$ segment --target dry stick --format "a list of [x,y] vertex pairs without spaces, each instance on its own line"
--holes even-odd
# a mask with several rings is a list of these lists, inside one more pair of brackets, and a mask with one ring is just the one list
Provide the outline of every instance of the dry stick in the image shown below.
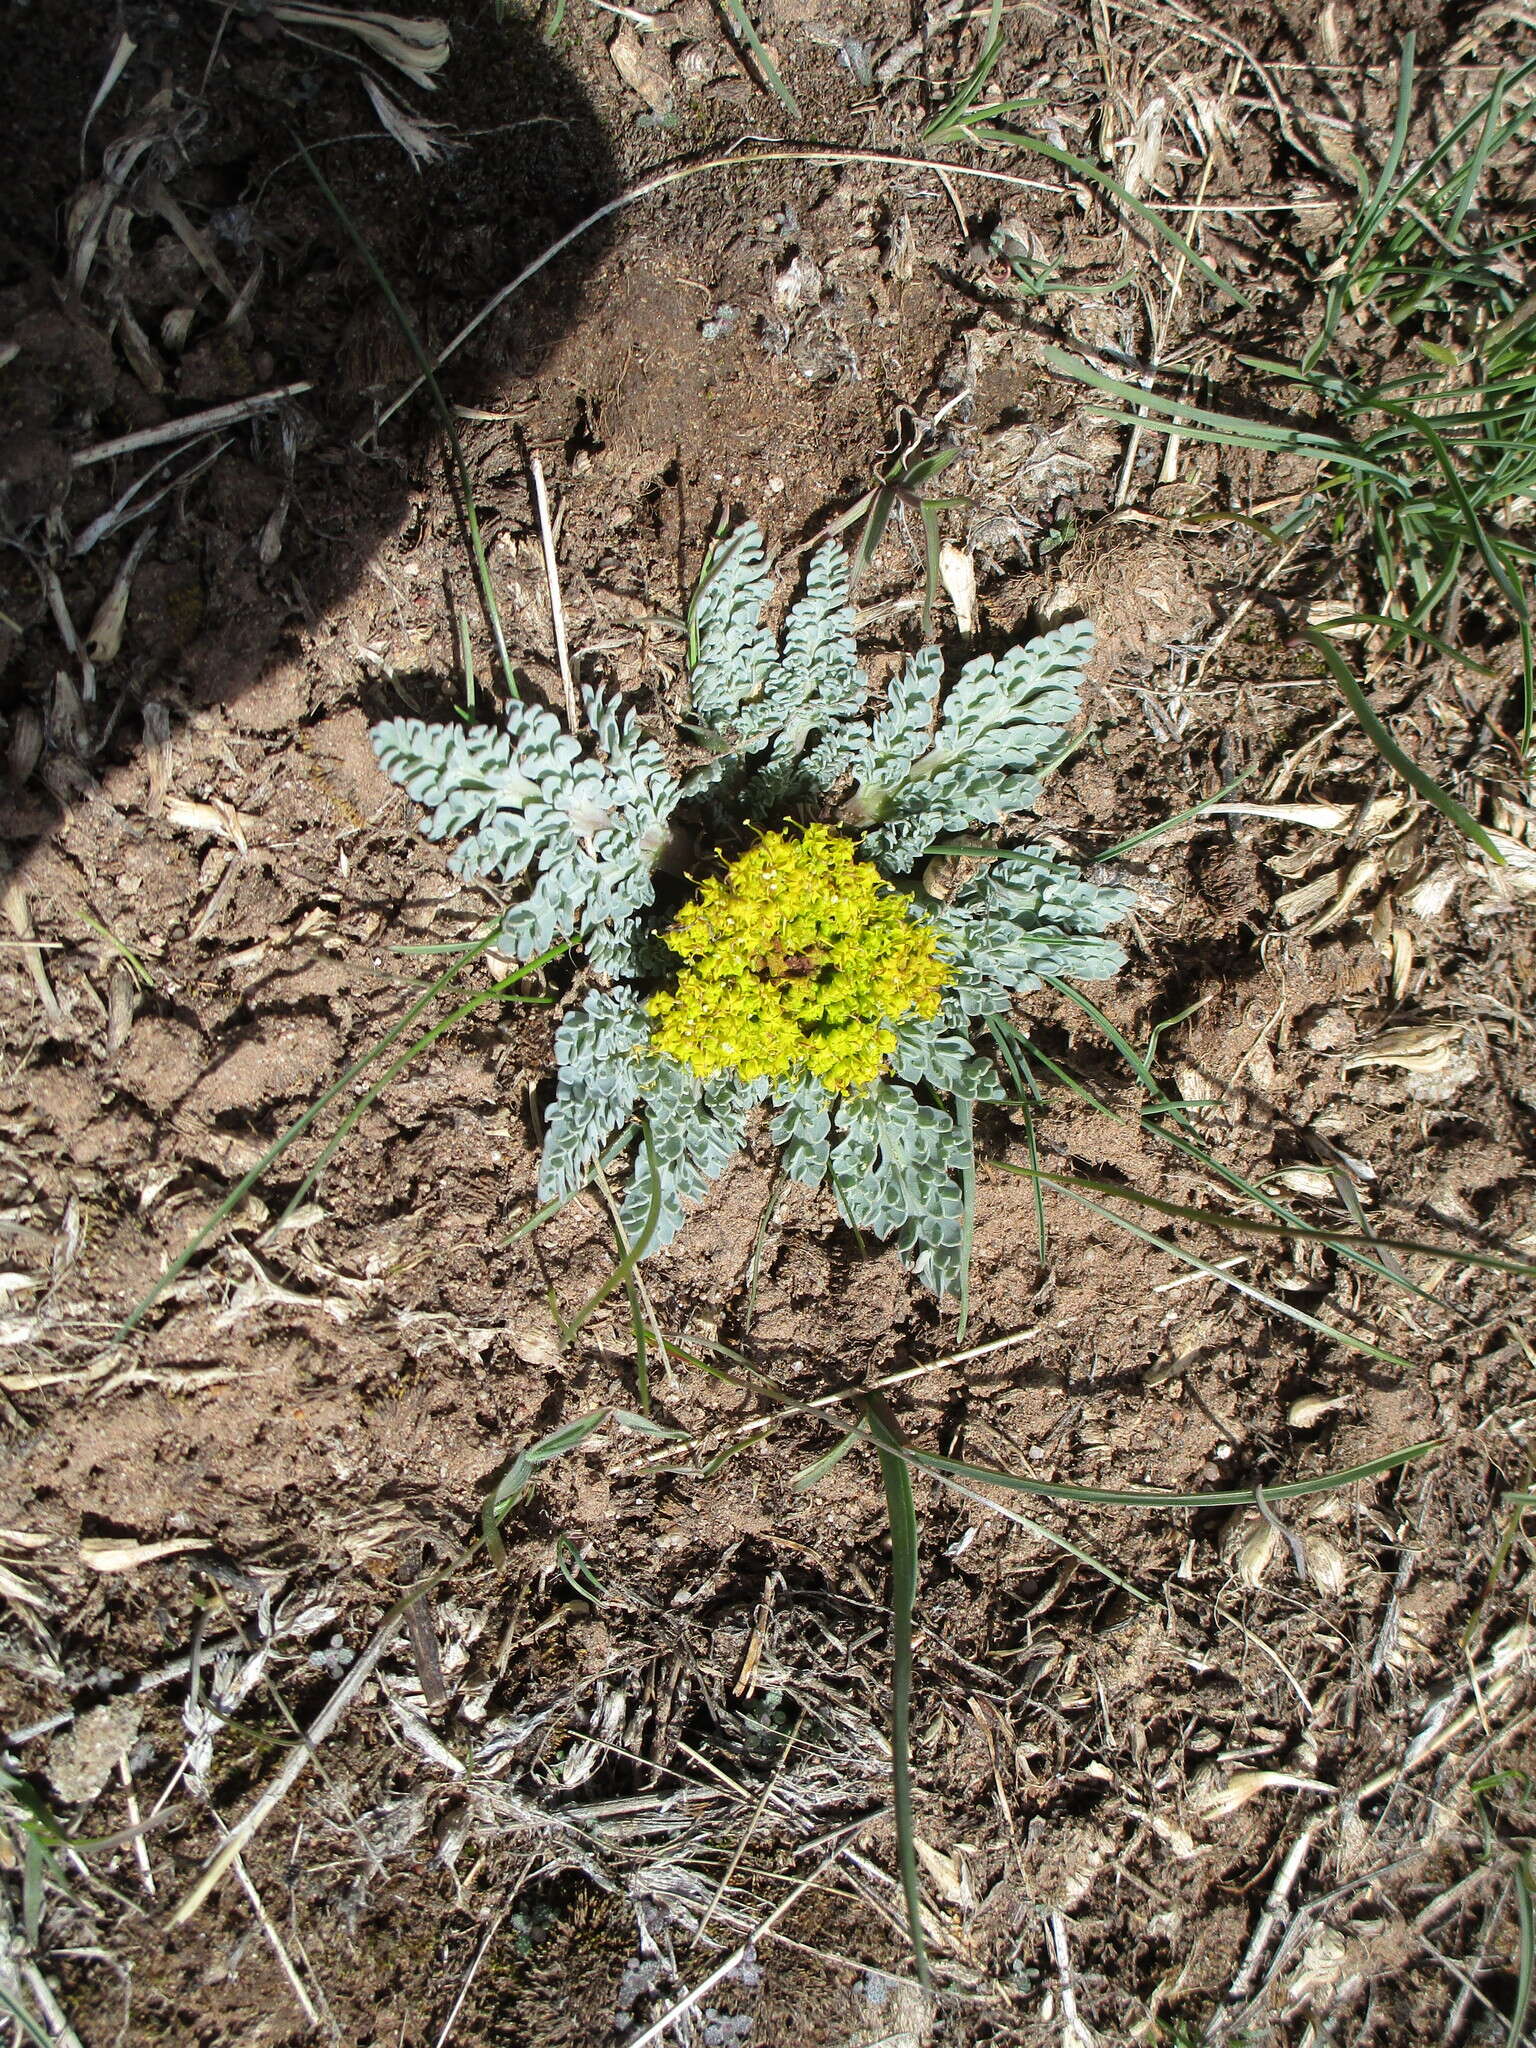
[[1252,1992],[1271,1939],[1287,1908],[1291,1892],[1309,1851],[1316,1829],[1315,1825],[1303,1830],[1291,1847],[1274,1881],[1238,1972],[1227,1995],[1231,2004],[1245,2000]]
[[[874,167],[970,178],[1026,191],[1039,189],[1039,181],[998,170],[894,153],[843,149],[784,149],[713,157],[658,173],[598,208],[555,241],[490,298],[475,316],[447,343],[432,363],[434,374],[517,291],[589,231],[637,203],[688,179],[715,171],[789,164],[833,166],[868,165]],[[373,431],[380,430],[424,385],[427,378],[418,376],[380,414]]]
[[285,1946],[241,1857],[237,1854],[233,1860],[233,1868],[249,1900],[258,1923],[302,2011],[311,2031],[319,2030],[321,2023],[320,2015],[309,1995]]
[[153,1898],[158,1893],[148,1853],[142,1816],[127,1755],[119,1757],[117,1767],[120,1780],[125,1790],[125,1806],[133,1836],[133,1847],[146,1893]]
[[542,465],[537,454],[529,456],[539,523],[557,659],[565,694],[568,730],[574,737],[579,723],[574,680],[570,661],[553,531]]
[[799,1883],[721,1964],[658,2020],[653,2023],[629,2043],[629,2048],[649,2048],[649,2044],[659,2040],[669,2026],[688,2012],[721,1981],[736,1969],[756,1942],[773,1929],[806,1892],[816,1884],[841,1853],[839,1848],[824,1858],[810,1875]]
[[313,381],[298,381],[272,390],[148,428],[75,452],[70,460],[76,470],[148,448],[216,431],[241,422],[268,408],[314,389]]
[[471,1962],[453,2004],[435,2041],[434,2048],[445,2048],[480,1967],[510,1907],[503,1907],[495,1916]]
[[480,1547],[478,1540],[449,1563],[407,1591],[386,1614],[373,1639],[356,1660],[287,1757],[274,1778],[233,1828],[165,1924],[172,1928],[186,1923],[198,1910],[244,1848],[291,1791],[400,1630],[411,1605],[463,1566]]
[[1062,2015],[1062,2038],[1065,2048],[1089,2048],[1093,2040],[1081,2020],[1078,2012],[1069,1949],[1064,1920],[1060,1912],[1052,1911],[1047,1915],[1047,1924],[1061,1991]]

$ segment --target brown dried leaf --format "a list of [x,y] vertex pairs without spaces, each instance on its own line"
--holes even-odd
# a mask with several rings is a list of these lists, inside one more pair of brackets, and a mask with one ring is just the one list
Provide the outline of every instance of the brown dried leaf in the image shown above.
[[1495,828],[1488,828],[1488,835],[1505,859],[1502,867],[1489,863],[1486,867],[1487,878],[1497,892],[1508,900],[1536,898],[1536,851],[1511,835]]
[[1400,905],[1404,912],[1423,921],[1430,921],[1441,914],[1454,897],[1467,871],[1453,862],[1441,862],[1427,875],[1400,895]]
[[1383,873],[1380,861],[1375,856],[1367,855],[1356,862],[1345,876],[1335,901],[1307,928],[1306,936],[1318,935],[1333,928],[1347,918],[1358,901],[1379,882]]
[[1394,1027],[1368,1042],[1344,1062],[1344,1072],[1362,1067],[1387,1066],[1424,1074],[1441,1073],[1456,1063],[1456,1056],[1465,1037],[1465,1028],[1459,1024],[1438,1022]]
[[1275,912],[1286,925],[1295,926],[1319,912],[1336,898],[1340,884],[1340,871],[1334,870],[1281,895],[1275,902]]
[[1267,1770],[1238,1770],[1222,1781],[1217,1775],[1198,1783],[1193,1790],[1192,1804],[1204,1819],[1221,1818],[1239,1810],[1262,1792],[1280,1788],[1332,1793],[1335,1788],[1321,1781],[1288,1772]]
[[671,108],[673,94],[673,73],[665,57],[642,41],[627,21],[619,29],[609,45],[609,56],[625,84],[648,104],[655,114],[664,114]]
[[230,841],[243,853],[248,851],[247,828],[256,824],[254,819],[237,811],[223,799],[214,798],[206,804],[176,797],[166,802],[164,814],[169,824],[189,831],[206,833]]
[[99,1573],[110,1574],[135,1570],[165,1558],[185,1553],[206,1550],[211,1547],[206,1539],[179,1538],[145,1542],[116,1538],[87,1538],[80,1541],[79,1552],[82,1562]]

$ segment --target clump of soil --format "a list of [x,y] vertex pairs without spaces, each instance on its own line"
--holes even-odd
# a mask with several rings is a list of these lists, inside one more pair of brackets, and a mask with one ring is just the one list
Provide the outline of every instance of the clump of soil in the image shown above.
[[[1042,363],[1042,340],[1143,357],[1148,306],[1236,351],[1292,303],[1296,252],[1344,222],[1337,124],[1379,133],[1395,28],[1379,10],[1289,17],[1014,14],[992,83],[1063,149],[1102,152],[1257,297],[1252,330],[1136,238],[1089,187],[1045,159],[954,153],[944,177],[906,159],[980,54],[979,18],[770,2],[753,12],[801,109],[798,127],[701,0],[651,24],[573,6],[562,22],[464,5],[433,97],[380,77],[455,153],[418,169],[379,127],[346,42],[259,14],[37,6],[16,18],[17,175],[0,196],[0,658],[8,754],[0,1008],[1,1722],[9,1804],[59,1856],[30,1925],[14,1827],[5,1994],[83,2041],[547,2043],[633,2039],[719,1970],[677,2036],[707,2043],[1504,2039],[1515,2010],[1530,1692],[1525,1428],[1533,1391],[1518,1279],[1402,1247],[1530,1251],[1529,901],[1399,787],[1261,599],[1275,558],[1235,510],[1294,483],[1205,448],[1137,453]],[[968,1329],[815,1195],[780,1187],[761,1131],[675,1246],[640,1269],[662,1334],[647,1358],[657,1438],[610,1425],[546,1467],[502,1527],[503,1558],[465,1551],[519,1446],[641,1396],[623,1290],[562,1341],[617,1259],[596,1192],[530,1230],[559,977],[447,1027],[374,1097],[382,1067],[498,971],[481,960],[379,1050],[493,903],[455,877],[371,756],[379,716],[493,711],[504,687],[434,415],[420,396],[383,421],[416,372],[373,269],[303,163],[302,141],[433,352],[559,236],[666,163],[752,153],[614,212],[487,317],[443,370],[517,687],[563,701],[527,455],[549,473],[572,658],[682,755],[685,607],[711,532],[750,514],[786,564],[909,451],[954,444],[944,532],[976,565],[986,645],[1079,612],[1100,628],[1082,748],[1050,785],[1041,830],[1086,861],[1177,817],[1113,862],[1138,893],[1125,974],[1080,1001],[1048,988],[1019,1006],[1037,1058],[1017,1104],[981,1116]],[[878,1470],[857,1447],[807,1481],[851,1420],[827,1395],[880,1382],[916,1443],[1048,1486],[1233,1495],[1227,1508],[1157,1508],[919,1482],[922,1546],[913,1766],[934,1989],[913,1983],[890,1814],[888,1532]],[[1526,846],[1530,823],[1493,736],[1495,692],[1430,665],[1392,674],[1394,731]],[[858,595],[877,673],[919,644],[924,522],[903,499]],[[313,1755],[198,1909],[174,1912],[318,1722]],[[1266,1198],[1357,1240],[1353,1251],[1191,1220],[1216,1205],[1263,1225]],[[263,1168],[129,1333],[119,1327],[256,1168]],[[1520,26],[1482,17],[1462,57],[1502,62]],[[777,159],[781,129],[883,160]],[[1338,1492],[1283,1488],[1435,1445]],[[774,1380],[794,1412],[761,1401],[721,1344]],[[81,131],[124,27],[135,46],[85,132]],[[194,437],[189,419],[288,390]],[[1247,771],[1234,808],[1188,814]],[[1115,1202],[1129,1184],[1182,1213]]]

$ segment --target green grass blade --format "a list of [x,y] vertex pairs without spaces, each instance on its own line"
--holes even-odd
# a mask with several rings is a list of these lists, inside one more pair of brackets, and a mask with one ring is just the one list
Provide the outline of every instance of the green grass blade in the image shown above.
[[1003,0],[991,0],[991,7],[982,47],[976,66],[959,88],[950,104],[929,122],[923,132],[923,140],[929,144],[952,140],[964,127],[1002,53],[1004,42],[1002,30]]
[[1110,1043],[1118,1051],[1157,1104],[1180,1124],[1187,1127],[1188,1119],[1185,1104],[1167,1095],[1141,1055],[1087,996],[1069,982],[1048,974],[1042,977],[1056,992],[1074,1002],[1099,1028]]
[[495,928],[478,941],[463,949],[447,970],[410,1007],[402,1018],[356,1061],[299,1116],[230,1191],[205,1224],[117,1328],[111,1341],[118,1342],[128,1335],[191,1263],[215,1228],[235,1210],[250,1191],[318,1117],[320,1113],[397,1040],[472,961],[491,949],[498,932]]
[[23,1830],[22,1917],[23,1936],[27,1946],[35,1951],[40,1942],[45,1861],[42,1845],[30,1830]]
[[1390,203],[1392,184],[1397,175],[1407,143],[1411,120],[1416,38],[1412,30],[1404,38],[1400,54],[1398,87],[1392,135],[1378,181],[1357,218],[1356,228],[1345,263],[1347,268],[1368,243]]
[[[1210,411],[1191,402],[1116,379],[1060,349],[1050,347],[1042,351],[1050,368],[1140,411],[1129,414],[1107,413],[1103,416],[1122,424],[1260,451],[1284,452],[1332,462],[1392,484],[1394,473],[1350,441],[1309,430]],[[1143,415],[1143,411],[1167,413],[1167,421]]]
[[860,1438],[857,1431],[851,1430],[840,1439],[838,1443],[796,1474],[790,1482],[791,1491],[797,1493],[809,1492],[837,1465]]
[[56,2048],[57,2037],[50,2031],[46,2031],[27,2010],[14,2000],[4,1989],[0,1987],[0,2012],[14,2025],[21,2029],[30,2041],[40,2048]]
[[750,49],[764,80],[792,118],[798,122],[801,117],[801,111],[795,98],[783,79],[757,32],[742,0],[721,0],[732,22]]
[[1351,670],[1327,635],[1313,628],[1304,628],[1302,637],[1320,654],[1347,704],[1376,749],[1400,777],[1491,860],[1502,865],[1504,860],[1491,838],[1450,793],[1400,747],[1367,698]]
[[505,1550],[499,1534],[501,1524],[527,1494],[540,1468],[581,1445],[593,1432],[612,1419],[612,1410],[602,1409],[563,1426],[517,1452],[484,1500],[481,1517],[481,1539],[491,1562],[499,1568],[505,1562]]
[[[1123,1130],[1139,1128],[1154,1135],[1239,1194],[1265,1208],[1282,1221],[1299,1225],[1303,1221],[1267,1190],[1205,1150],[1183,1131],[1148,1122],[1155,1108],[1145,1106],[1135,1121],[1121,1116],[1075,1076],[1040,1048],[1021,1038],[1020,1042],[1050,1073],[1082,1101]],[[1389,1281],[1397,1277],[1386,1267],[1358,1248],[1345,1246],[1345,1255],[1361,1268]],[[1002,1024],[1001,1030],[1017,1037],[1013,1024]]]
[[[1187,1493],[1148,1488],[1104,1488],[1041,1480],[903,1446],[901,1455],[920,1469],[1051,1500],[1143,1509],[1188,1511],[1245,1506],[1253,1503],[1254,1488]],[[1442,1447],[1442,1439],[1417,1442],[1345,1470],[1298,1481],[1263,1486],[1263,1497],[1271,1502],[1335,1491],[1393,1472]]]
[[[1017,1089],[1016,1105],[1025,1118],[1025,1129],[1031,1169],[1035,1176],[1033,1182],[1038,1256],[1042,1268],[1048,1263],[1048,1233],[1042,1186],[1039,1177],[1039,1159],[1036,1128],[1036,1111],[1039,1101],[1039,1092],[1021,1042],[1011,1039],[999,1026],[996,1019],[988,1018],[988,1029]],[[1019,1062],[1022,1057],[1024,1064],[1021,1070]]]
[[1196,252],[1192,245],[1158,213],[1128,192],[1119,182],[1096,165],[1040,137],[1010,128],[972,125],[975,140],[1000,148],[1018,149],[1041,156],[1108,193],[1181,256],[1209,286],[1239,306],[1248,309],[1252,303],[1248,296],[1226,280]]
[[1071,1539],[1019,1511],[990,1500],[952,1476],[942,1475],[942,1482],[948,1489],[1017,1525],[1036,1538],[1060,1549],[1086,1566],[1128,1596],[1147,1606],[1159,1605],[1156,1600]]
[[1317,1242],[1336,1248],[1351,1246],[1406,1255],[1424,1256],[1536,1281],[1536,1263],[1455,1247],[1384,1237],[1374,1232],[1355,1232],[1233,1216],[1223,1211],[1182,1204],[1115,1182],[1024,1167],[999,1160],[1002,1170],[1019,1177],[1037,1178],[1049,1184],[1126,1199],[1168,1216],[1236,1233]]
[[910,1746],[913,1657],[913,1620],[918,1578],[918,1533],[910,1467],[899,1451],[900,1434],[885,1403],[872,1399],[864,1407],[870,1435],[876,1444],[891,1531],[892,1558],[893,1681],[892,1694],[892,1781],[899,1863],[915,1965],[920,1983],[927,1987],[931,1981],[923,1931],[913,1803]]
[[1216,793],[1181,812],[1118,843],[1095,856],[1096,861],[1105,863],[1121,858],[1127,853],[1194,819],[1213,806],[1228,799],[1251,779],[1259,767],[1256,761],[1245,769],[1230,783]]
[[[1253,1498],[1253,1487],[1188,1494],[1153,1488],[1106,1488],[1043,1480],[919,1450],[895,1438],[885,1446],[911,1464],[939,1476],[949,1475],[1049,1500],[1150,1509],[1173,1508],[1190,1510],[1249,1505]],[[1424,1440],[1338,1472],[1264,1486],[1265,1499],[1281,1500],[1332,1491],[1389,1473],[1443,1447],[1443,1439]],[[676,1340],[657,1338],[672,1357],[726,1383],[752,1391],[789,1414],[807,1413],[807,1404],[765,1378],[746,1357],[713,1339],[696,1339],[710,1350],[731,1359],[746,1370],[729,1370],[700,1357]],[[852,1387],[839,1400],[852,1407],[871,1398]],[[855,1425],[855,1435],[880,1447],[880,1443],[864,1420]]]
[[489,1004],[509,996],[516,984],[569,951],[573,940],[512,971],[485,990],[477,992],[422,1034],[374,1081],[342,1119],[337,1128],[288,1201],[279,1220],[279,1227],[291,1220],[349,1134],[394,1078],[449,1030]]
[[641,1123],[641,1134],[651,1172],[651,1190],[644,1225],[635,1242],[627,1248],[614,1270],[573,1319],[562,1324],[561,1332],[562,1345],[570,1342],[619,1286],[627,1284],[637,1264],[649,1248],[659,1222],[661,1206],[661,1189],[650,1122],[648,1118]]
[[1526,2027],[1532,2008],[1533,1983],[1536,1979],[1536,1908],[1534,1904],[1530,1857],[1526,1853],[1515,1865],[1514,1883],[1519,1943],[1517,1983],[1506,2040],[1506,2048],[1519,2048],[1519,2044],[1528,2039]]
[[1406,1372],[1413,1369],[1407,1360],[1368,1339],[1359,1336],[1272,1295],[1239,1276],[1202,1259],[1188,1249],[1138,1225],[1076,1189],[1063,1188],[1067,1196],[1154,1250],[1161,1251],[1270,1311],[1296,1323],[1333,1342]]
[[514,702],[519,696],[479,525],[473,486],[454,417],[438,382],[434,365],[427,355],[409,317],[377,259],[301,139],[295,136],[298,153],[382,294],[428,390],[453,456],[460,501],[460,512],[475,567],[478,590],[495,645],[504,686]]
[[[503,1250],[515,1245],[551,1220],[563,1210],[571,1199],[570,1195],[561,1195],[545,1203],[500,1243]],[[632,1142],[634,1127],[631,1123],[601,1156],[588,1177],[588,1182],[616,1163]]]

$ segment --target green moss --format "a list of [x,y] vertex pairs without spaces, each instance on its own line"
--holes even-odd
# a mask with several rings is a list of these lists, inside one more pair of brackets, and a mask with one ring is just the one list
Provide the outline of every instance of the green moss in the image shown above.
[[951,974],[937,952],[937,935],[857,852],[852,840],[814,824],[797,838],[771,833],[717,879],[708,880],[665,937],[684,964],[675,991],[650,1000],[654,1045],[705,1078],[728,1069],[747,1079],[785,1080],[808,1073],[836,1094],[872,1084],[895,1045],[894,1024],[935,1015]]

